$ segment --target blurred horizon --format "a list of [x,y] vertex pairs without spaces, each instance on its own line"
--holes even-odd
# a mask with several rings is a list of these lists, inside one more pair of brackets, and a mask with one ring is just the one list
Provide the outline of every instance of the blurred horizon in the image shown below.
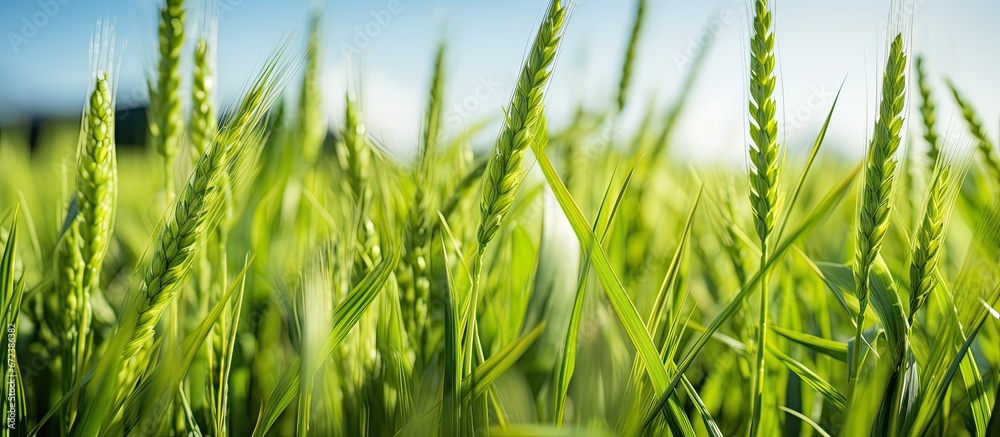
[[[514,84],[514,78],[548,0],[476,1],[444,0],[369,0],[363,1],[326,1],[323,16],[323,104],[332,131],[340,124],[345,90],[359,91],[369,131],[390,150],[407,157],[415,149],[435,48],[443,38],[448,46],[444,134],[452,136],[482,119],[498,124]],[[0,27],[6,40],[0,54],[0,125],[22,123],[36,117],[78,117],[91,78],[90,41],[99,20],[111,20],[115,26],[119,110],[145,106],[147,99],[145,80],[156,63],[156,0],[36,0],[0,3]],[[746,0],[694,1],[652,0],[640,42],[634,80],[622,121],[623,131],[632,132],[652,103],[661,112],[677,96],[690,58],[705,41],[714,40],[674,138],[674,154],[695,160],[742,163],[745,155],[746,47],[748,38]],[[830,128],[830,139],[840,154],[859,155],[867,143],[873,116],[889,1],[848,0],[820,2],[776,1],[775,13],[780,85],[779,112],[788,149],[798,151],[809,148],[842,81],[845,87]],[[978,110],[990,134],[995,136],[1000,115],[999,57],[984,55],[1000,47],[1000,34],[990,29],[1000,12],[1000,2],[985,0],[904,0],[905,10],[913,12],[912,53],[924,55],[932,79],[942,128],[959,133],[966,132],[943,80],[950,77]],[[553,129],[566,125],[581,104],[592,112],[612,109],[625,47],[635,10],[635,1],[576,0],[546,105]],[[216,0],[218,97],[222,105],[231,104],[264,56],[288,38],[290,50],[302,53],[311,1]],[[207,8],[203,2],[191,1],[188,5],[185,52],[188,60]],[[300,78],[295,77],[284,94],[294,109]],[[910,82],[911,117],[917,115],[918,90]],[[922,127],[911,123],[909,137],[920,139]],[[495,130],[487,129],[480,140],[492,140]]]

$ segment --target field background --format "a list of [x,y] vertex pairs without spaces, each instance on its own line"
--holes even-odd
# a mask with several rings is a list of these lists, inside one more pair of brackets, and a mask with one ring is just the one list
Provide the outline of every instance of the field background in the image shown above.
[[9,43],[0,49],[0,314],[7,326],[4,400],[6,435],[953,435],[988,436],[1000,432],[1000,163],[998,145],[1000,33],[993,31],[1000,4],[984,0],[622,2],[605,0],[480,2],[404,0],[349,2],[43,0],[0,4],[0,25]]

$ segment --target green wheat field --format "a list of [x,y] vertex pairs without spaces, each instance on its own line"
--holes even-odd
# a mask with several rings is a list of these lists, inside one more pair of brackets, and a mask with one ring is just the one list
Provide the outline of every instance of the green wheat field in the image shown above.
[[[999,436],[1000,427],[1000,154],[981,117],[943,72],[929,72],[912,42],[912,20],[899,0],[882,0],[890,23],[879,55],[865,156],[855,162],[823,152],[827,128],[838,113],[864,111],[830,104],[808,154],[786,154],[776,84],[781,84],[773,1],[747,0],[745,166],[695,165],[672,158],[673,137],[709,48],[704,46],[683,75],[684,91],[667,107],[649,107],[639,128],[606,134],[632,100],[628,93],[649,1],[621,2],[633,16],[613,100],[554,131],[546,122],[546,95],[575,4],[550,0],[538,17],[508,104],[494,114],[500,127],[490,144],[472,144],[472,135],[493,125],[469,124],[457,136],[444,130],[449,42],[443,41],[434,55],[415,160],[397,160],[365,125],[364,103],[352,91],[343,96],[347,109],[328,125],[320,93],[321,47],[318,13],[309,18],[300,37],[276,42],[231,108],[217,104],[213,26],[194,26],[185,0],[164,0],[159,8],[155,68],[149,78],[148,146],[137,148],[116,145],[116,38],[110,26],[99,27],[79,129],[47,130],[36,150],[30,150],[27,128],[5,128],[0,136],[0,317],[3,321],[3,435],[80,436],[130,435],[499,436],[653,435],[692,436]],[[937,120],[941,103],[960,107],[954,127]],[[286,85],[301,92],[286,106]]]

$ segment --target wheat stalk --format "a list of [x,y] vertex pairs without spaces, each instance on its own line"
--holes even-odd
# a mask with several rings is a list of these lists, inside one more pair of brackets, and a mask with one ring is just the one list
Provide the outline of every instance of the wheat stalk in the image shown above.
[[937,285],[939,277],[935,274],[943,257],[942,251],[951,213],[972,159],[972,154],[967,154],[963,148],[951,148],[943,150],[936,165],[926,192],[921,218],[912,237],[909,272],[910,284],[910,305],[908,319],[911,327],[919,309],[924,305],[929,295]]
[[[190,117],[190,133],[195,157],[202,157],[211,146],[218,132],[218,118],[214,92],[217,79],[214,71],[215,59],[214,47],[215,43],[215,17],[208,12],[201,30],[201,35],[195,44],[192,86],[192,105]],[[198,300],[199,310],[203,313],[209,311],[210,299],[219,298],[225,291],[226,274],[225,253],[229,223],[223,219],[213,233],[204,235],[205,250],[198,251],[195,267],[198,276],[195,289],[199,292]],[[221,209],[226,211],[227,219],[232,217],[232,200],[228,169],[220,174],[219,192],[224,193]]]
[[180,78],[180,57],[183,49],[185,15],[184,0],[167,0],[160,11],[159,24],[159,59],[157,79],[155,119],[157,136],[156,141],[158,151],[164,159],[165,189],[168,201],[172,199],[174,194],[174,178],[173,163],[179,148],[183,126],[181,107]]
[[750,91],[750,159],[752,166],[750,177],[751,186],[750,198],[756,232],[763,247],[767,247],[767,240],[774,228],[777,214],[777,193],[779,173],[778,162],[780,148],[777,142],[776,102],[774,97],[775,81],[774,70],[775,60],[773,52],[774,44],[774,35],[771,30],[772,14],[768,9],[766,0],[757,0],[755,4],[754,33],[751,44]]
[[924,303],[936,284],[936,277],[934,272],[938,265],[944,238],[944,224],[947,206],[946,201],[952,186],[951,166],[945,165],[936,172],[929,188],[922,219],[919,224],[914,236],[915,241],[911,249],[911,261],[909,270],[911,299],[908,319],[911,326],[915,315],[918,310]]
[[[87,356],[87,346],[91,315],[88,292],[84,278],[87,267],[81,250],[80,221],[78,217],[70,222],[62,238],[56,260],[57,272],[56,278],[59,295],[58,304],[59,315],[54,325],[61,329],[60,339],[66,346],[62,350],[64,376],[62,387],[64,392],[70,391],[83,375]],[[75,420],[78,406],[78,399],[73,399],[61,416],[63,430],[69,430]]]
[[554,61],[565,13],[560,1],[551,1],[549,11],[539,30],[526,63],[519,77],[514,95],[507,110],[504,124],[491,152],[484,180],[480,207],[481,215],[477,235],[479,246],[483,248],[493,239],[512,203],[523,176],[520,167],[523,155],[536,135],[535,129],[542,116],[542,105],[543,92],[551,73],[550,68]]
[[[80,251],[86,266],[83,279],[85,294],[81,303],[83,307],[89,306],[89,296],[91,291],[98,289],[103,261],[111,239],[117,190],[116,162],[114,136],[114,113],[113,98],[110,81],[106,73],[99,73],[89,102],[84,145],[78,164],[77,187]],[[81,334],[87,335],[89,320],[81,320]]]
[[[192,87],[192,105],[190,117],[190,136],[193,147],[194,156],[199,157],[209,148],[218,129],[218,123],[215,104],[213,97],[213,90],[215,83],[212,64],[212,56],[209,38],[202,36],[196,43],[194,53],[194,61]],[[199,251],[196,265],[197,273],[196,288],[200,294],[198,302],[202,311],[208,311],[208,291],[211,287],[212,268],[207,252],[212,250]],[[208,237],[209,243],[214,245],[219,240]],[[218,235],[223,232],[220,226]]]
[[202,156],[210,145],[217,130],[217,118],[215,106],[212,98],[215,81],[212,66],[209,42],[207,38],[199,38],[195,46],[194,59],[194,74],[192,88],[192,95],[191,138],[196,156]]
[[215,138],[211,146],[199,160],[188,182],[174,203],[173,210],[167,215],[155,241],[155,248],[149,265],[145,268],[138,291],[130,296],[138,319],[123,353],[124,364],[118,379],[125,383],[122,389],[127,390],[135,375],[134,369],[146,359],[144,352],[150,346],[157,323],[164,310],[179,290],[197,252],[199,239],[217,226],[222,216],[223,195],[220,191],[226,172],[230,175],[232,181],[243,181],[247,174],[253,171],[262,141],[260,129],[266,112],[276,99],[287,78],[290,65],[285,62],[280,51],[266,65],[242,101],[236,113]]
[[315,163],[320,153],[327,128],[323,117],[322,106],[321,72],[320,67],[322,62],[320,21],[321,17],[320,13],[314,13],[310,16],[309,29],[309,37],[304,70],[303,83],[300,95],[299,131],[301,138],[302,161],[307,168],[311,168]]
[[927,151],[928,164],[933,171],[941,152],[939,140],[935,127],[936,123],[936,106],[933,100],[932,92],[926,74],[923,57],[916,57],[916,63],[917,81],[921,97],[921,105],[920,109],[924,126],[924,137],[929,147]]
[[472,278],[472,291],[466,302],[466,322],[464,334],[464,374],[470,374],[477,357],[473,355],[474,344],[478,342],[476,309],[478,301],[485,249],[497,233],[512,204],[516,193],[523,179],[523,174],[520,168],[524,153],[533,141],[538,141],[537,135],[543,135],[544,124],[543,105],[544,90],[550,76],[565,18],[565,9],[559,0],[553,0],[543,21],[540,26],[525,64],[522,69],[499,135],[491,151],[485,174],[480,205],[480,219],[477,231],[478,246],[471,270]]
[[158,238],[151,262],[144,273],[136,309],[139,315],[137,326],[131,341],[125,349],[125,359],[133,358],[151,342],[155,327],[164,309],[176,293],[190,265],[199,237],[207,232],[206,220],[210,210],[218,200],[218,188],[227,153],[226,146],[214,145],[198,162],[192,177],[181,193]]
[[[370,207],[372,192],[369,183],[371,168],[372,151],[368,143],[367,134],[367,128],[363,121],[360,109],[353,99],[348,95],[346,99],[345,115],[341,141],[337,151],[338,161],[346,179],[347,190],[356,208],[358,223],[358,240],[364,249],[364,255],[373,267],[381,258],[381,250],[375,228],[370,216]],[[359,279],[366,273],[367,268],[355,270],[355,276]],[[360,265],[364,265],[366,260],[362,259]]]
[[[77,162],[76,190],[74,201],[70,207],[66,231],[61,241],[57,263],[62,294],[59,302],[64,341],[70,346],[63,349],[64,366],[67,371],[63,381],[63,389],[69,391],[82,379],[89,354],[92,312],[90,301],[92,293],[99,289],[100,274],[112,233],[117,186],[114,134],[114,107],[112,86],[107,73],[99,72],[87,103],[82,131],[83,138]],[[78,398],[74,398],[63,415],[65,429],[69,429],[75,419]]]
[[114,138],[114,111],[111,84],[106,73],[100,73],[97,78],[94,90],[89,101],[86,129],[86,138],[78,166],[77,191],[81,222],[80,234],[83,239],[82,254],[88,266],[85,282],[90,286],[96,287],[102,263],[110,241],[114,215],[114,206],[117,190],[116,162]]
[[644,20],[648,6],[648,0],[638,0],[634,19],[623,63],[616,101],[618,111],[621,112],[624,108],[627,98],[634,67],[639,38],[645,20]]
[[[231,357],[231,340],[237,321],[232,318],[232,312],[239,314],[239,308],[233,309],[231,304],[227,304],[223,314],[212,328],[205,342],[206,373],[210,424],[216,435],[227,435],[228,399],[228,376]],[[218,121],[213,93],[215,78],[213,67],[212,36],[214,23],[210,21],[203,32],[207,35],[198,39],[194,52],[194,71],[192,89],[191,138],[196,156],[203,156],[211,147],[218,130]],[[228,277],[226,249],[229,227],[228,220],[223,219],[213,231],[200,236],[205,247],[197,252],[195,268],[198,276],[196,289],[199,293],[198,300],[202,314],[209,312],[209,305],[221,299],[226,290]],[[221,196],[219,209],[226,211],[225,218],[232,218],[232,189],[228,167],[219,173],[217,188],[213,189]]]
[[436,155],[437,147],[441,134],[441,125],[444,103],[445,61],[446,47],[443,41],[438,47],[436,52],[429,96],[427,104],[425,126],[423,132],[423,146],[421,150],[420,162],[426,167],[430,167]]
[[479,246],[485,247],[495,236],[505,215],[509,210],[523,176],[520,167],[524,151],[528,148],[536,133],[535,128],[542,116],[541,102],[544,88],[550,75],[549,68],[554,60],[564,16],[564,10],[559,1],[553,1],[546,19],[540,28],[527,62],[519,78],[514,95],[507,111],[503,128],[491,152],[486,171],[481,202],[481,218],[477,234]]
[[436,52],[426,113],[423,140],[415,176],[414,202],[409,211],[406,245],[405,267],[409,270],[410,286],[403,286],[402,303],[401,307],[408,332],[420,346],[417,351],[422,362],[427,342],[424,336],[430,300],[429,251],[431,232],[431,199],[429,195],[436,183],[433,173],[440,131],[443,103],[445,44],[441,43]]
[[357,205],[365,205],[368,199],[369,193],[367,187],[369,175],[369,168],[371,157],[371,152],[367,144],[367,129],[361,118],[361,114],[357,105],[351,98],[347,96],[342,139],[338,148],[338,162],[347,179],[348,192]]
[[995,145],[989,137],[980,118],[971,104],[960,92],[954,84],[949,80],[948,85],[956,102],[961,110],[970,132],[977,143],[977,147],[981,154],[985,165],[997,181],[1000,182],[1000,158],[997,154]]
[[[768,260],[768,239],[775,226],[777,211],[779,176],[778,160],[780,149],[777,140],[776,104],[774,94],[776,79],[774,73],[775,60],[774,53],[775,37],[772,30],[772,16],[766,0],[756,0],[753,24],[753,34],[750,46],[750,120],[749,129],[751,142],[750,149],[751,172],[750,177],[750,200],[756,231],[761,244],[761,266]],[[756,350],[754,389],[751,405],[752,414],[750,434],[757,435],[760,417],[761,398],[765,376],[764,354],[766,339],[768,312],[768,282],[766,274],[761,282],[760,309]]]
[[906,81],[905,74],[907,58],[902,33],[895,35],[890,46],[882,82],[881,99],[873,137],[867,151],[864,168],[864,182],[857,228],[854,278],[860,307],[856,322],[855,351],[850,369],[849,386],[853,389],[859,373],[865,314],[869,301],[869,279],[872,267],[880,251],[887,228],[892,207],[892,195],[897,164],[896,154],[901,141],[901,132],[904,120],[902,116],[905,105],[905,95]]

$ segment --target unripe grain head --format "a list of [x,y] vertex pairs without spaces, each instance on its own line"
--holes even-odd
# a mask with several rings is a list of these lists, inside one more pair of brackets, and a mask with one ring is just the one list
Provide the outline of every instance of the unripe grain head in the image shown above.
[[491,152],[484,179],[482,197],[480,206],[481,216],[477,236],[480,247],[484,247],[493,239],[512,204],[523,177],[520,167],[523,155],[535,139],[537,127],[542,117],[542,101],[545,87],[551,74],[550,69],[554,61],[565,16],[565,9],[559,0],[554,0],[551,4],[547,15],[540,27],[526,63],[520,74],[513,97],[505,115],[504,124]]

